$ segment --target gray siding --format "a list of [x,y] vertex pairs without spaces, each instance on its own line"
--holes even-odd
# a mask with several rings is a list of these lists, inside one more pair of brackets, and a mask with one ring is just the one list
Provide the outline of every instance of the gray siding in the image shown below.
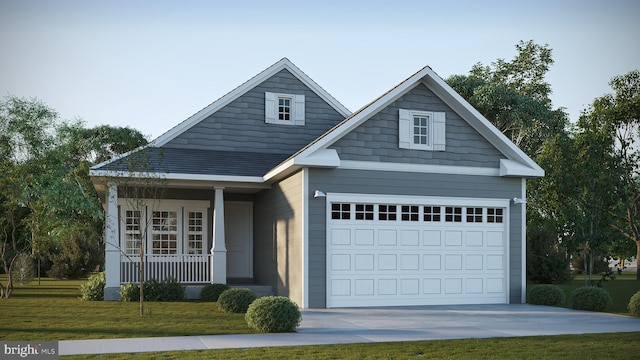
[[[379,112],[331,146],[336,150],[342,160],[350,160],[403,163],[466,166],[498,168],[500,159],[505,157],[464,120],[424,85],[420,84],[413,89]],[[399,148],[399,109],[446,112],[446,151],[422,151]]]
[[[287,70],[283,70],[266,80],[237,99],[172,140],[164,147],[210,150],[218,150],[248,152],[259,152],[292,154],[306,145],[345,118],[301,82]],[[298,95],[305,95],[305,126],[274,125],[265,123],[265,92],[274,92]]]
[[273,185],[272,189],[263,191],[257,194],[254,209],[254,271],[256,282],[260,284],[271,285],[276,295],[289,297],[298,304],[302,306],[302,261],[303,241],[302,172],[298,173]]
[[[309,177],[309,189],[319,189],[325,192],[371,194],[388,194],[403,195],[508,199],[521,196],[521,179],[482,176],[390,172],[380,172],[333,169],[311,169]],[[324,200],[310,198],[309,206],[309,306],[313,308],[326,308],[326,204]],[[522,216],[520,206],[510,206],[510,227],[509,231],[510,241],[509,247],[510,255],[509,302],[520,303],[522,285],[521,280],[521,246],[522,242],[521,223]]]

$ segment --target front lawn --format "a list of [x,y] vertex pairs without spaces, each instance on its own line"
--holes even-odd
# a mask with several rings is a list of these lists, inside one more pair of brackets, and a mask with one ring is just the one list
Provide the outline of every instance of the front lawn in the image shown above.
[[[216,303],[188,301],[182,302],[145,302],[146,316],[140,316],[138,302],[125,302],[83,301],[79,299],[80,294],[78,288],[84,281],[66,281],[44,278],[39,286],[36,279],[26,286],[16,286],[10,299],[0,299],[0,340],[58,340],[149,337],[254,333],[244,321],[244,314],[231,314],[220,311]],[[0,281],[6,282],[6,278],[1,274]]]
[[[603,288],[608,291],[611,296],[613,301],[612,308],[607,312],[628,315],[630,315],[627,307],[630,299],[636,292],[640,291],[640,281],[637,281],[635,272],[624,272],[620,275],[615,274],[615,280],[608,280],[603,283]],[[584,275],[578,275],[571,281],[565,284],[558,285],[565,292],[567,301],[563,307],[569,307],[569,298],[572,291],[579,287],[584,286]],[[537,284],[527,284],[527,292],[536,285]],[[600,276],[593,275],[596,281],[600,279]]]

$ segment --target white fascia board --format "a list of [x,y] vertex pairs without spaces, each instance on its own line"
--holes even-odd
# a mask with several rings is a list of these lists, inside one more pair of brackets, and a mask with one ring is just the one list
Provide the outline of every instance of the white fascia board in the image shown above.
[[513,160],[505,159],[500,159],[500,176],[517,177],[540,177],[544,176],[544,170],[538,166],[535,168],[530,167],[522,163]]
[[495,168],[479,167],[455,166],[440,165],[418,164],[392,163],[342,160],[340,168],[344,169],[365,170],[380,171],[405,172],[420,173],[448,174],[461,175],[488,176],[500,176],[499,169]]
[[256,183],[264,183],[263,178],[259,176],[234,176],[212,175],[189,174],[169,173],[171,174],[162,173],[140,172],[112,171],[110,170],[90,170],[90,176],[95,177],[128,178],[138,179],[153,178],[161,180],[176,180],[199,181],[222,182]]
[[205,119],[272,76],[284,69],[289,71],[314,92],[333,107],[337,111],[346,117],[351,114],[349,110],[341,104],[334,98],[286,58],[284,58],[279,61],[244,83],[212,103],[159,137],[152,142],[153,146],[160,147],[172,140],[196,124]]
[[286,174],[290,172],[304,167],[327,168],[335,168],[341,166],[341,161],[335,149],[322,149],[305,156],[302,154],[289,159],[267,173],[264,177],[265,182],[281,174]]
[[429,69],[432,74],[424,79],[426,85],[440,98],[464,119],[476,130],[494,146],[500,151],[505,154],[508,158],[521,163],[533,170],[534,175],[528,175],[537,177],[544,175],[544,171],[540,166],[509,139],[487,119],[481,114],[434,72]]
[[317,151],[306,156],[297,156],[293,158],[294,161],[294,165],[298,165],[308,167],[326,167],[333,168],[338,167],[342,164],[340,158],[335,149],[322,149]]

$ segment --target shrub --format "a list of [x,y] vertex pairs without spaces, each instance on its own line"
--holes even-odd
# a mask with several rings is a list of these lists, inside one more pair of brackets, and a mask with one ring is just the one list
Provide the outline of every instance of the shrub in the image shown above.
[[154,301],[162,301],[167,302],[184,300],[184,288],[175,278],[170,278],[166,280],[159,283],[159,294],[157,294]]
[[139,284],[127,283],[126,284],[122,284],[120,287],[120,292],[121,300],[127,302],[135,302],[139,301]]
[[[171,278],[164,281],[160,282],[155,279],[148,280],[143,283],[144,291],[144,301],[150,301],[166,302],[173,301],[179,301],[184,300],[184,287],[174,279]],[[121,285],[120,289],[121,301],[139,301],[139,285],[130,283]]]
[[81,299],[87,301],[100,301],[104,300],[104,288],[106,284],[105,274],[104,272],[100,272],[89,277],[87,282],[80,286]]
[[78,279],[86,276],[90,273],[94,271],[103,260],[103,252],[95,234],[90,229],[70,229],[63,235],[58,243],[48,251],[46,255],[52,264],[47,273],[50,277],[62,279]]
[[608,292],[602,288],[596,287],[581,287],[574,290],[571,295],[569,300],[571,308],[579,310],[598,311],[605,311],[612,306],[612,299]]
[[542,284],[559,284],[568,282],[572,276],[570,269],[570,259],[564,247],[558,241],[557,231],[553,227],[548,224],[537,224],[527,227],[527,280],[533,283]]
[[638,291],[631,297],[628,305],[628,309],[629,311],[632,315],[640,317],[640,291]]
[[296,304],[286,297],[278,296],[269,296],[256,299],[249,307],[245,316],[248,326],[260,332],[267,333],[295,332],[300,323],[301,318],[301,314]]
[[249,305],[256,299],[256,295],[249,289],[245,288],[232,288],[222,292],[218,299],[218,305],[220,309],[226,312],[239,313],[245,313],[248,309]]
[[18,255],[15,259],[12,271],[14,281],[20,285],[25,285],[33,279],[35,271],[34,261],[29,253],[23,252]]
[[529,303],[535,305],[560,306],[564,304],[566,296],[563,290],[559,287],[555,285],[547,284],[541,284],[533,287],[529,294]]
[[222,292],[229,289],[229,286],[225,284],[221,284],[215,283],[217,284],[209,284],[203,287],[200,294],[200,300],[205,301],[209,301],[214,302],[218,301],[218,299]]

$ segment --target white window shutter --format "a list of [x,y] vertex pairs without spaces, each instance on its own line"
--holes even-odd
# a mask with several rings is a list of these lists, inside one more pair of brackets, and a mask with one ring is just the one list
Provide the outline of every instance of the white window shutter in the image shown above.
[[270,124],[276,123],[277,115],[277,98],[275,93],[265,92],[265,122]]
[[434,112],[433,131],[433,151],[445,151],[446,139],[446,120],[444,112]]
[[411,111],[404,109],[399,109],[399,148],[403,148],[407,149],[411,148],[412,140],[411,122],[412,120]]
[[293,101],[293,115],[294,125],[305,126],[305,95],[295,95]]

